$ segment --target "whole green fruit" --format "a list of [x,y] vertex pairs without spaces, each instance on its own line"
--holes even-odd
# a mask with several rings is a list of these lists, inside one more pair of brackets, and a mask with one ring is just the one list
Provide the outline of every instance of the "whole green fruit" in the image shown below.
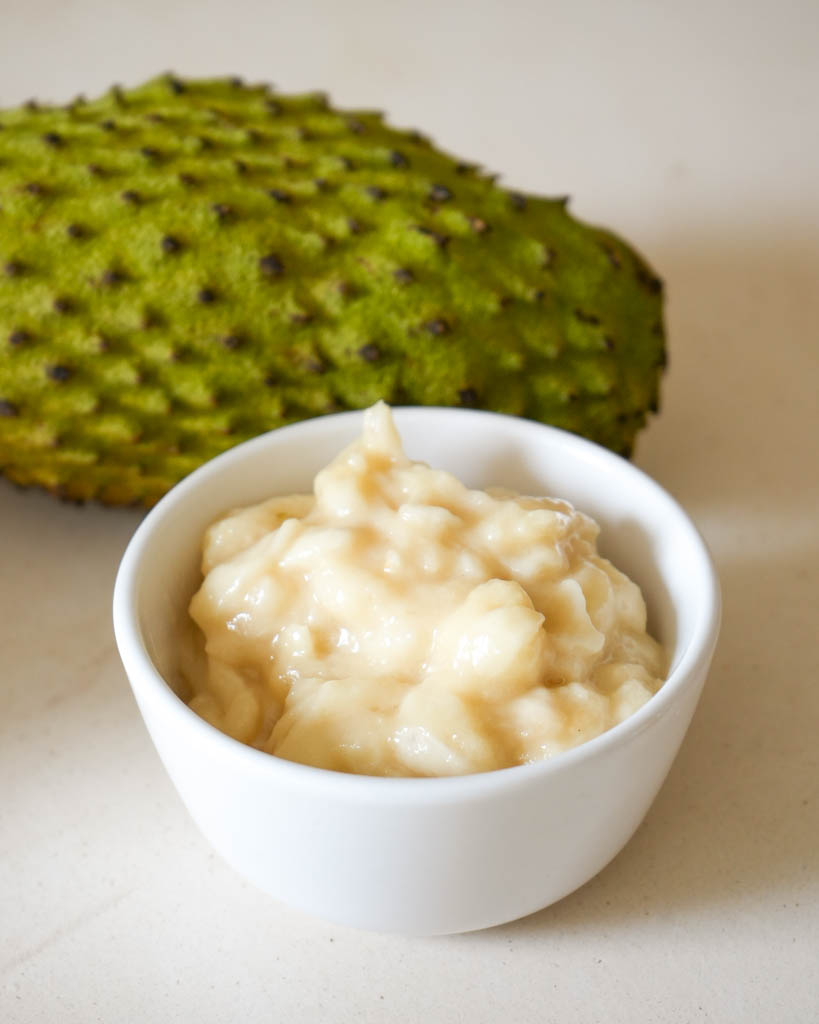
[[474,167],[452,160],[419,135],[386,127],[375,112],[337,112],[321,95],[281,96],[267,88],[233,81],[184,81],[165,75],[131,91],[115,88],[99,100],[49,108],[33,104],[0,113],[0,468],[12,482],[41,486],[69,499],[151,504],[198,464],[240,441],[291,421],[384,400],[394,404],[466,405],[537,419],[579,433],[627,455],[649,411],[656,410],[664,350],[661,283],[637,254],[612,234],[576,222],[563,201],[511,194]]

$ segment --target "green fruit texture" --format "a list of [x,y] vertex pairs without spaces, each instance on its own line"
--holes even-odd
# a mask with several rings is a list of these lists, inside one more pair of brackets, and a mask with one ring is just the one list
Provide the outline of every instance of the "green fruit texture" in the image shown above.
[[626,455],[657,401],[665,357],[661,281],[633,249],[608,232],[579,223],[567,212],[566,201],[510,193],[477,168],[445,155],[420,134],[388,128],[378,113],[336,111],[322,95],[284,95],[236,80],[185,81],[167,74],[130,91],[116,87],[99,99],[55,107],[33,103],[0,113],[0,468],[12,482],[43,487],[67,499],[150,505],[201,462],[254,435],[296,420],[374,403],[472,406],[536,419],[575,432]]

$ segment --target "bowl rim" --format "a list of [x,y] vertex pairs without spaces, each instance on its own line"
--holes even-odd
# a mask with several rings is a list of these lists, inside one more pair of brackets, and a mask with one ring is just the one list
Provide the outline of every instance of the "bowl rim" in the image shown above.
[[142,556],[167,515],[220,473],[225,466],[253,455],[260,449],[287,443],[293,434],[323,433],[342,421],[362,418],[366,409],[324,415],[277,428],[234,446],[204,463],[176,484],[145,516],[128,543],[117,572],[113,596],[113,626],[119,654],[135,696],[153,700],[175,726],[196,744],[210,744],[213,755],[240,762],[247,771],[280,778],[290,786],[317,789],[336,794],[341,789],[350,800],[388,800],[402,803],[463,801],[477,798],[510,786],[529,784],[544,777],[558,774],[631,740],[666,714],[693,673],[707,668],[715,648],[721,624],[722,605],[719,579],[706,542],[686,511],[659,483],[631,462],[592,441],[553,426],[515,416],[488,411],[436,406],[392,407],[398,428],[432,414],[460,420],[493,418],[504,421],[505,429],[547,437],[585,463],[614,465],[655,494],[688,534],[705,583],[690,638],[661,688],[634,714],[597,736],[542,761],[456,776],[419,777],[358,775],[293,762],[259,750],[229,736],[202,719],[172,690],[149,655],[137,614]]

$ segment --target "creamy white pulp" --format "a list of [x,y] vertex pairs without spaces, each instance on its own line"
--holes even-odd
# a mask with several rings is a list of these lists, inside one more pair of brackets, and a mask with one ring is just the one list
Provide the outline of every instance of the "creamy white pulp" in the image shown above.
[[206,670],[190,679],[192,708],[221,731],[276,756],[328,769],[369,775],[438,776],[479,772],[542,760],[599,735],[640,708],[661,685],[667,664],[663,650],[646,632],[646,608],[638,587],[596,552],[597,524],[563,500],[520,496],[507,490],[470,490],[449,473],[407,459],[387,405],[380,403],[365,413],[363,434],[315,477],[314,494],[279,497],[230,513],[210,527],[203,541],[202,584],[190,603],[190,613],[205,637]]

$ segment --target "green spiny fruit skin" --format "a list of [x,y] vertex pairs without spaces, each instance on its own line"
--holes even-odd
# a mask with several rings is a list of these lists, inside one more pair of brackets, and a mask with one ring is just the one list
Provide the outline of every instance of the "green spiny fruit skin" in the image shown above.
[[419,135],[390,129],[375,112],[337,112],[320,95],[284,96],[236,81],[183,81],[166,75],[130,91],[115,88],[99,100],[61,107],[28,106],[0,113],[0,468],[13,482],[44,487],[68,499],[151,504],[198,464],[240,441],[295,420],[385,400],[393,404],[468,405],[542,420],[627,454],[649,411],[655,411],[665,357],[661,283],[638,255],[617,237],[573,220],[563,201],[509,194],[490,178],[438,151]]

